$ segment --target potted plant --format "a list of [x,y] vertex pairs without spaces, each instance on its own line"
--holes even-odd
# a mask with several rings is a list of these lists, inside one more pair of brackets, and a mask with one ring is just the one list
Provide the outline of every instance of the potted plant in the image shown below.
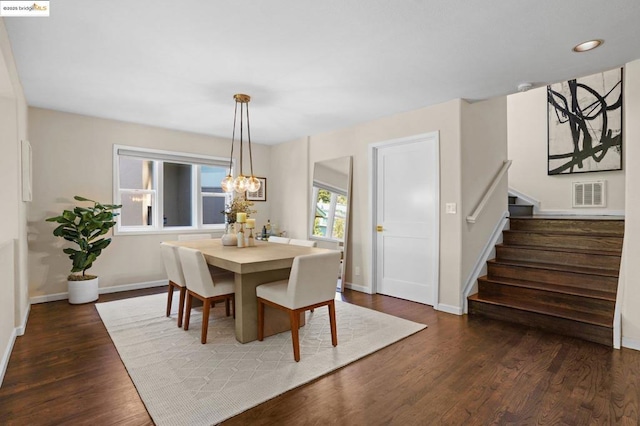
[[237,238],[235,232],[234,226],[236,222],[237,213],[246,213],[248,218],[253,213],[258,212],[250,208],[255,204],[251,201],[247,201],[243,195],[238,195],[233,198],[231,204],[225,205],[225,209],[221,213],[225,213],[225,233],[222,238],[222,245],[235,246],[237,243]]
[[[98,299],[98,276],[86,274],[87,270],[92,267],[93,263],[107,246],[111,244],[111,238],[102,238],[115,224],[115,217],[119,214],[114,210],[121,209],[121,205],[104,204],[79,196],[73,198],[78,201],[93,203],[93,206],[87,207],[76,206],[73,210],[64,210],[60,216],[47,218],[46,221],[61,224],[53,230],[53,235],[59,237],[76,244],[77,248],[70,247],[63,250],[72,261],[71,273],[68,277],[68,299],[71,304],[87,303]],[[82,275],[73,274],[82,271]]]

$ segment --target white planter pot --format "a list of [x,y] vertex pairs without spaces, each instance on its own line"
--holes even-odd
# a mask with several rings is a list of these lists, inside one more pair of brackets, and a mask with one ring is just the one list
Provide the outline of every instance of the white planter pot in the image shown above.
[[91,302],[97,300],[99,296],[98,289],[98,277],[91,280],[77,281],[68,281],[68,302],[71,304],[81,304]]

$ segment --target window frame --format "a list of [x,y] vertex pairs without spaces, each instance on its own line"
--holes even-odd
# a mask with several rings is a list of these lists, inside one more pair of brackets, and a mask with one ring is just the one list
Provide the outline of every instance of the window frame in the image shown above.
[[[182,152],[153,149],[113,144],[113,192],[112,196],[114,204],[121,204],[122,194],[127,193],[153,194],[152,209],[152,226],[121,226],[121,215],[116,216],[116,225],[113,229],[114,235],[137,235],[170,234],[185,232],[206,230],[212,232],[224,232],[225,224],[203,224],[203,195],[216,193],[202,193],[202,166],[229,167],[229,158]],[[191,220],[193,225],[187,226],[174,226],[166,227],[163,222],[164,198],[164,163],[188,164],[192,166],[191,175],[191,188],[192,192],[191,207],[192,211]],[[121,156],[139,158],[153,162],[153,189],[140,189],[120,188],[120,164],[119,160]],[[221,193],[221,195],[207,195],[215,197],[225,198],[225,204],[229,203],[231,194]],[[232,174],[234,165],[232,160]]]
[[344,237],[341,239],[330,236],[324,236],[314,235],[313,232],[315,221],[315,209],[317,208],[318,194],[320,190],[325,190],[331,193],[331,199],[328,212],[327,213],[327,229],[330,235],[333,235],[333,229],[336,215],[337,198],[341,195],[346,197],[347,195],[346,191],[344,191],[331,185],[318,181],[314,180],[312,188],[313,189],[312,193],[313,201],[311,215],[312,220],[311,225],[310,239],[321,241],[334,242],[344,242]]

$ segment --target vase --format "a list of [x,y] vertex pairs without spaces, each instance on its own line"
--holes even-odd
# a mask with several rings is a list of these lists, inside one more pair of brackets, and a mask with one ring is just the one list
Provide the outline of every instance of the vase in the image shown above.
[[222,236],[221,240],[223,245],[226,246],[236,246],[237,244],[237,237],[235,231],[235,227],[231,224],[227,223],[225,227],[225,234]]

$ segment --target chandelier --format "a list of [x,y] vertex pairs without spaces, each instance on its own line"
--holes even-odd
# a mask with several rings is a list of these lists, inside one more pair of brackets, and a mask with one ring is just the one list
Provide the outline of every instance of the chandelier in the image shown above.
[[[251,142],[250,133],[248,104],[251,98],[245,94],[234,94],[235,103],[234,122],[233,128],[231,152],[229,167],[229,171],[226,177],[222,180],[221,185],[223,191],[228,193],[233,191],[242,193],[246,191],[255,192],[259,190],[261,185],[260,181],[256,178],[253,172]],[[232,176],[232,169],[236,130],[238,111],[238,107],[240,107],[240,139],[239,148],[240,152],[239,157],[239,173],[235,180]],[[246,116],[246,126],[249,156],[250,166],[250,176],[243,176],[243,144],[244,122]]]

